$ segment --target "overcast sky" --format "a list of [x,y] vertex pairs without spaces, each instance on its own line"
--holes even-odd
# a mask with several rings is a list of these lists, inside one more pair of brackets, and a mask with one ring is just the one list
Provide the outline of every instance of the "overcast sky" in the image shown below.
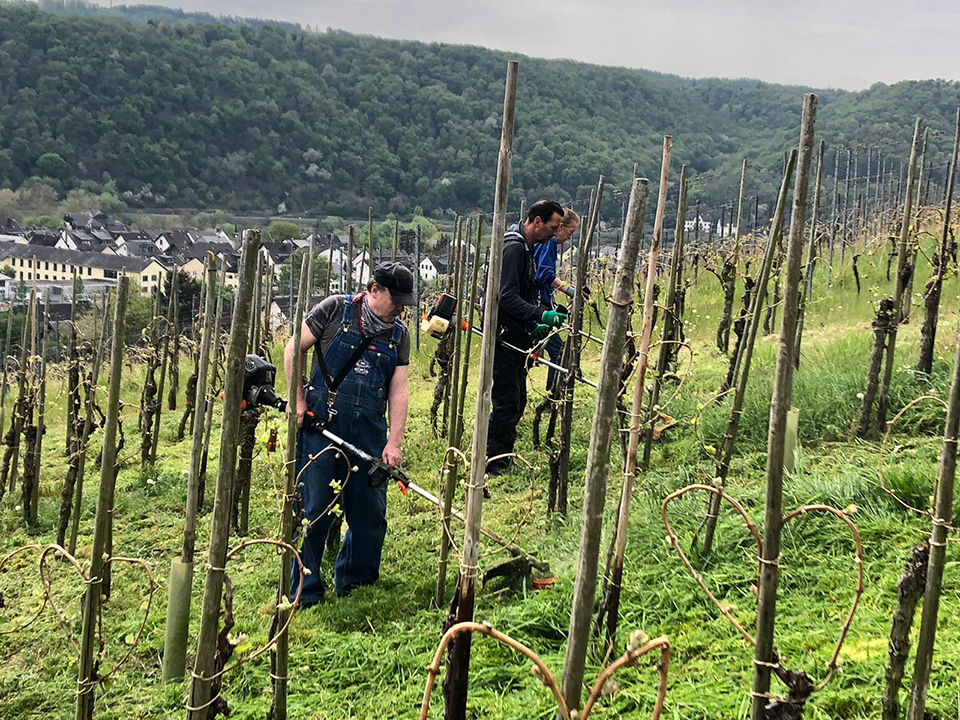
[[319,29],[334,28],[386,37],[479,45],[541,57],[564,57],[595,63],[648,69],[694,77],[753,77],[768,81],[826,88],[862,89],[878,82],[933,78],[960,79],[960,2],[950,0],[662,0],[412,0],[217,0],[150,0],[155,3],[191,10],[293,21]]

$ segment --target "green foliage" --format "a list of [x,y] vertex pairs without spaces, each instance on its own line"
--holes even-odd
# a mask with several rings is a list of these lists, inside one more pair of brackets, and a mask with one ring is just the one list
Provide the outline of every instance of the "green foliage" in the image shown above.
[[0,267],[0,274],[4,275],[11,278],[15,278],[17,275],[17,271],[10,265],[5,265],[2,267]]
[[[317,33],[273,23],[238,23],[143,6],[111,12],[145,25],[133,25],[78,2],[44,2],[57,16],[28,5],[0,4],[0,186],[15,188],[37,181],[61,195],[92,180],[131,207],[244,207],[269,215],[277,211],[363,218],[371,205],[377,217],[409,217],[419,205],[427,216],[492,209],[506,53],[479,48],[387,40],[332,31]],[[767,205],[777,191],[783,150],[796,143],[802,88],[746,80],[688,79],[639,70],[592,66],[570,61],[523,58],[509,207],[547,196],[566,202],[585,199],[603,172],[610,192],[627,189],[636,161],[643,176],[657,178],[663,133],[674,135],[674,167],[685,162],[695,182],[690,197],[709,208],[733,200],[742,157],[749,159],[748,193]],[[829,145],[882,144],[888,157],[904,159],[915,114],[921,114],[934,129],[949,129],[960,98],[960,85],[942,80],[876,85],[860,93],[819,89],[818,131]],[[928,166],[944,166],[950,141],[933,141]],[[605,220],[619,222],[620,202],[606,203]],[[832,176],[833,154],[828,152],[827,178]]]
[[301,232],[299,226],[292,221],[278,220],[270,223],[266,230],[266,234],[271,242],[280,242],[290,239],[296,239],[301,237]]
[[22,223],[24,227],[34,227],[52,229],[63,229],[67,227],[64,221],[49,215],[43,215],[39,216],[23,216]]
[[193,215],[188,224],[195,227],[203,229],[218,227],[222,229],[226,232],[226,226],[230,225],[235,228],[237,220],[232,214],[218,210],[203,212]]

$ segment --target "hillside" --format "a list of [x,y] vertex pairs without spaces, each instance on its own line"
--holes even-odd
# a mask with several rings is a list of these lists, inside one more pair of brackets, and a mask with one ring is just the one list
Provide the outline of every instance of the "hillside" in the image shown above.
[[[377,213],[410,214],[419,205],[428,213],[491,208],[506,53],[472,47],[389,40],[331,31],[321,34],[273,23],[256,25],[237,19],[199,21],[164,8],[146,25],[100,14],[82,16],[50,13],[31,5],[0,4],[0,187],[16,188],[43,178],[62,193],[85,182],[94,191],[113,188],[133,205],[278,211],[356,216],[372,205]],[[754,164],[748,191],[764,201],[773,195],[784,148],[795,142],[802,89],[747,80],[694,79],[572,62],[522,58],[511,201],[548,195],[563,199],[586,197],[601,172],[616,186],[624,187],[636,161],[643,174],[656,177],[661,134],[675,136],[675,158],[701,177],[691,191],[709,207],[732,199],[742,156]],[[913,116],[920,113],[934,130],[949,128],[960,97],[959,83],[926,81],[874,86],[865,92],[820,91],[820,129],[827,144],[879,144],[899,160],[906,153]],[[944,165],[949,140],[933,138],[931,166]],[[133,19],[146,23],[150,7],[127,9]],[[606,211],[619,219],[619,208],[610,203]]]

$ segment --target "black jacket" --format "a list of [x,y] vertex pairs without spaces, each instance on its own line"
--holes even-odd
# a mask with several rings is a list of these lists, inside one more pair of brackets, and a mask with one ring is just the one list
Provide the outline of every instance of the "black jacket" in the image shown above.
[[503,340],[524,348],[528,347],[532,341],[531,335],[541,320],[543,310],[537,305],[537,287],[535,279],[536,261],[532,250],[527,243],[522,226],[516,225],[509,227],[504,237],[504,242],[498,322]]

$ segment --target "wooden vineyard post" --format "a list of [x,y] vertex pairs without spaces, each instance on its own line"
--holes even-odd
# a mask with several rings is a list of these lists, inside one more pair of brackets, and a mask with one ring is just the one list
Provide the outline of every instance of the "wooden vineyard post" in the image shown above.
[[398,246],[399,238],[399,220],[395,220],[395,224],[393,240],[391,251],[391,262],[396,262]]
[[463,354],[463,368],[461,374],[460,398],[457,404],[458,410],[458,436],[458,444],[462,436],[464,425],[464,407],[469,377],[469,371],[477,293],[479,279],[480,259],[480,250],[482,242],[483,222],[482,215],[477,213],[477,228],[475,248],[473,259],[473,272],[470,293],[468,297],[469,305],[468,319],[466,330],[466,344]]
[[951,212],[960,144],[960,108],[958,108],[955,138],[950,164],[947,173],[947,187],[945,195],[943,221],[940,242],[937,250],[932,259],[933,273],[926,286],[924,296],[925,312],[923,324],[921,328],[921,345],[916,371],[929,375],[932,371],[934,351],[943,281],[948,265]]
[[[665,373],[672,357],[676,357],[681,319],[677,308],[682,278],[684,243],[684,221],[686,209],[687,193],[686,165],[682,165],[678,184],[679,188],[676,223],[666,299],[664,306],[664,317],[657,362],[649,403],[648,423],[644,431],[644,443],[643,454],[640,466],[644,471],[648,470],[657,415],[657,407]],[[625,498],[622,493],[620,502],[623,503]],[[618,518],[617,534],[620,531]]]
[[828,244],[828,257],[825,275],[826,275],[826,287],[831,288],[834,254],[834,250],[838,220],[839,188],[839,177],[840,155],[841,151],[838,146],[835,154],[834,175],[830,232]]
[[[171,319],[172,345],[170,353],[170,387],[168,395],[168,408],[171,412],[176,410],[179,390],[180,350],[179,283],[177,283],[177,290],[175,297]],[[180,272],[175,264],[173,270],[175,278]],[[156,453],[155,449],[154,454],[154,463]]]
[[[73,276],[70,318],[70,339],[68,347],[67,396],[66,440],[65,445],[68,458],[73,451],[78,429],[78,420],[80,405],[80,375],[77,339],[77,295],[75,291],[77,284],[78,268],[74,267]],[[2,417],[2,410],[0,410],[0,428],[3,424]],[[62,538],[58,544],[62,544]],[[69,509],[69,500],[67,505]]]
[[[256,431],[263,408],[244,404],[240,414],[240,424],[238,444],[238,458],[234,476],[233,505],[233,525],[239,537],[244,538],[248,535],[249,515],[249,504],[252,480],[253,462],[256,439]],[[260,313],[264,259],[262,254],[258,252],[256,267],[248,344],[246,352],[250,354],[258,354],[260,343]],[[310,287],[310,251],[304,255],[308,261],[307,287]]]
[[787,245],[784,284],[784,300],[778,356],[775,373],[768,434],[766,502],[756,626],[751,720],[764,720],[770,687],[771,667],[776,661],[773,642],[782,520],[782,500],[784,445],[787,415],[791,407],[800,274],[807,207],[807,197],[813,149],[817,101],[816,94],[805,94],[797,159],[797,176],[793,199],[790,230]]
[[944,440],[939,465],[931,533],[929,540],[929,558],[927,566],[922,612],[911,691],[908,720],[924,720],[928,687],[931,674],[945,561],[948,532],[953,521],[953,500],[956,474],[958,434],[960,430],[960,327],[958,327],[958,337],[957,350],[944,430]]
[[605,177],[600,175],[586,228],[579,245],[574,286],[576,292],[572,304],[571,329],[567,341],[568,348],[564,354],[566,362],[567,373],[556,377],[555,381],[560,387],[560,435],[555,464],[551,456],[551,475],[549,499],[553,499],[555,487],[556,507],[548,501],[548,512],[556,509],[563,517],[567,515],[569,474],[569,459],[572,429],[576,378],[580,370],[584,301],[582,289],[587,284],[587,266],[589,259],[589,252],[599,220],[605,181]]
[[[5,338],[2,357],[3,364],[2,371],[0,371],[0,389],[0,434],[5,424],[5,404],[8,387],[8,369],[10,357],[10,343],[12,327],[13,304],[9,303],[7,311],[7,318]],[[0,478],[0,499],[2,499],[6,490],[6,483]]]
[[186,399],[194,407],[184,526],[184,533],[181,556],[172,560],[163,657],[162,664],[162,676],[165,683],[181,678],[185,670],[186,652],[191,602],[191,593],[199,495],[199,482],[203,445],[205,406],[208,393],[207,378],[210,362],[211,336],[216,330],[213,317],[216,297],[216,260],[211,252],[206,259],[204,309],[196,383],[194,396]]
[[[580,708],[584,671],[597,583],[599,546],[601,537],[603,509],[610,466],[609,456],[614,434],[617,395],[623,350],[630,323],[630,311],[642,230],[649,191],[648,180],[635,177],[632,186],[604,343],[586,467],[579,563],[576,579],[562,679],[562,694],[570,710]],[[669,146],[665,141],[665,152]]]
[[72,519],[70,519],[70,532],[67,550],[71,555],[75,555],[79,526],[85,468],[89,437],[92,430],[96,395],[100,370],[106,351],[107,344],[108,310],[106,295],[104,295],[103,319],[94,351],[93,365],[86,385],[85,416],[77,456],[71,457],[68,473],[75,474],[75,487],[73,493],[73,502]]
[[123,365],[126,309],[130,278],[123,273],[118,280],[114,314],[108,397],[103,432],[100,485],[92,543],[90,564],[82,608],[82,631],[79,649],[79,670],[76,715],[76,720],[91,720],[93,716],[95,690],[98,678],[99,654],[96,650],[102,591],[101,585],[105,566],[105,554],[111,529],[114,508],[116,444],[120,405],[120,386],[123,373]]
[[[929,185],[929,174],[927,166],[927,154],[930,132],[931,128],[927,127],[924,132],[919,169],[919,175],[916,187],[916,210],[910,217],[914,228],[919,232],[922,214],[926,199],[925,187]],[[908,244],[908,265],[911,271],[905,281],[899,319],[900,324],[908,324],[912,305],[913,286],[916,272],[916,261],[919,245],[915,236],[911,235]]]
[[216,297],[216,306],[212,323],[212,347],[210,355],[211,368],[210,373],[210,384],[207,392],[202,421],[204,426],[203,445],[201,458],[198,494],[198,509],[204,506],[206,474],[212,430],[213,413],[217,387],[217,370],[220,364],[219,360],[222,331],[222,320],[226,271],[226,262],[221,262],[215,287]]
[[819,148],[816,179],[810,228],[808,252],[805,272],[800,294],[797,333],[795,345],[795,367],[799,370],[801,345],[803,330],[806,304],[812,293],[814,272],[817,254],[817,226],[825,147],[825,142],[821,140]]
[[[29,342],[29,346],[25,343],[24,349],[29,348],[29,354],[21,368],[23,398],[20,411],[20,422],[19,433],[26,439],[26,435],[36,431],[32,426],[35,407],[35,389],[33,377],[34,371],[33,365],[36,355],[37,315],[37,290],[36,273],[34,273],[34,280],[31,292],[30,309],[30,322],[27,327],[29,336],[24,339]],[[21,480],[21,505],[24,521],[31,526],[31,509],[33,497],[32,487],[34,480],[32,476],[33,467],[30,461],[32,443],[24,441],[23,476]],[[20,437],[17,438],[18,446],[13,458],[13,471],[15,477],[19,459],[19,449]],[[34,258],[34,268],[38,267]]]
[[39,368],[37,372],[38,384],[37,394],[38,398],[36,434],[32,459],[34,480],[32,488],[33,496],[31,506],[31,524],[36,525],[40,489],[43,437],[45,433],[47,354],[48,339],[50,323],[50,296],[48,292],[44,299],[43,325],[40,335],[41,339],[39,360]]
[[[619,606],[630,502],[638,464],[638,453],[644,397],[646,390],[645,380],[654,321],[655,291],[660,243],[666,202],[672,142],[671,136],[664,136],[662,163],[658,192],[658,202],[646,270],[644,300],[640,344],[638,350],[638,365],[631,411],[626,461],[624,465],[622,492],[617,516],[615,550],[609,573],[608,592],[601,605],[601,616],[598,620],[598,626],[606,614],[607,644],[613,644],[619,617]],[[597,571],[595,558],[591,558],[592,570],[584,561],[585,546],[581,543],[581,561],[573,606],[576,610],[578,600],[592,604],[595,593]],[[568,662],[576,663],[570,671],[582,681],[582,664],[586,660],[570,655],[569,647],[580,644],[579,634],[583,632],[579,624],[575,627],[572,614],[568,650]],[[584,531],[582,540],[587,542],[587,526],[593,522],[597,526],[590,529],[598,544],[602,523],[602,504],[592,509],[597,512],[597,519],[587,517],[587,503],[585,494],[584,507]],[[651,403],[645,419],[654,423],[656,411]],[[579,707],[579,688],[576,698],[568,697],[571,707]],[[564,688],[567,688],[567,672],[565,663]],[[582,581],[584,595],[578,597]],[[681,171],[681,183],[686,179]],[[581,572],[585,574],[584,581],[580,579]],[[670,290],[674,286],[670,277]]]
[[[20,355],[18,369],[18,392],[13,409],[10,428],[7,432],[3,460],[0,469],[0,483],[5,483],[9,477],[9,491],[13,493],[16,483],[20,444],[20,435],[23,427],[27,388],[26,383],[26,369],[29,348],[28,344],[29,332],[34,316],[34,311],[28,311],[26,302],[24,308],[24,320],[21,332]],[[34,305],[31,300],[30,307]]]
[[368,260],[369,266],[368,281],[373,279],[373,275],[375,263],[374,256],[374,235],[373,212],[372,205],[368,209],[368,245],[369,249],[368,254]]
[[351,224],[348,228],[348,244],[346,264],[346,278],[345,293],[350,295],[353,291],[353,261],[355,233],[355,226]]
[[[447,372],[447,395],[450,405],[446,428],[447,432],[447,448],[460,448],[459,428],[457,418],[462,416],[462,409],[457,409],[462,398],[459,392],[460,348],[464,336],[461,330],[463,306],[462,277],[465,269],[466,245],[472,233],[468,232],[465,241],[462,232],[454,234],[454,238],[459,238],[457,266],[455,270],[453,291],[457,299],[457,309],[451,321],[453,353],[451,361],[452,370]],[[434,595],[434,602],[437,607],[442,607],[444,600],[447,565],[451,542],[451,510],[458,478],[459,463],[458,458],[445,454],[443,470],[441,474],[442,484],[441,532],[437,582]],[[465,341],[469,344],[470,338],[468,334]]]
[[243,238],[239,283],[230,336],[228,355],[225,370],[223,412],[220,448],[220,457],[211,526],[209,548],[196,656],[187,709],[189,720],[204,720],[210,716],[211,696],[211,676],[214,672],[214,668],[223,584],[230,528],[230,517],[239,431],[245,357],[253,299],[254,279],[261,233],[257,230],[246,230]]
[[[334,233],[329,233],[328,252],[328,263],[324,293],[324,297],[329,297],[331,290],[331,279],[333,263],[333,243]],[[340,251],[341,265],[343,256],[342,251]]]
[[[456,622],[465,622],[473,619],[479,560],[479,545],[486,463],[486,451],[491,405],[494,351],[496,342],[503,252],[511,162],[512,158],[518,67],[517,61],[507,61],[501,140],[498,158],[493,225],[491,231],[491,247],[485,296],[484,317],[490,320],[485,322],[481,346],[476,411],[469,480],[467,487],[465,528],[456,605]],[[470,635],[464,634],[451,644],[448,654],[447,671],[443,684],[446,720],[464,720],[466,713],[470,651]]]
[[[298,431],[297,414],[294,408],[287,416],[287,435],[284,480],[284,492],[280,523],[280,540],[292,546],[295,515],[296,483],[296,447]],[[286,720],[289,646],[289,634],[285,631],[278,639],[275,650],[271,655],[271,674],[273,685],[272,702],[268,716],[269,720]],[[301,337],[304,313],[307,302],[309,282],[303,274],[313,267],[305,256],[294,321],[291,385],[288,395],[292,403],[297,403],[297,390],[294,384],[301,382],[303,364],[301,346]],[[273,636],[279,628],[285,627],[293,609],[286,600],[291,584],[292,553],[285,549],[280,556],[280,569],[277,593],[277,603],[271,633]]]
[[[893,373],[895,349],[903,296],[909,276],[914,272],[908,261],[911,232],[912,204],[914,197],[915,178],[922,120],[918,118],[916,122],[913,141],[905,186],[899,243],[895,291],[893,299],[893,318],[887,334],[883,372],[877,397],[877,413],[875,425],[882,434],[886,428],[886,418],[889,400],[889,391]],[[869,417],[871,407],[867,404],[868,396],[865,394],[860,417]],[[869,424],[861,423],[859,437],[866,437],[869,430]]]
[[172,273],[166,320],[166,326],[161,345],[161,363],[160,376],[156,398],[155,414],[153,421],[152,444],[150,450],[149,462],[151,466],[155,465],[159,441],[160,421],[163,408],[164,389],[168,363],[170,359],[168,351],[172,332],[174,335],[177,331],[174,323],[178,298],[178,269],[174,264]]
[[414,295],[416,302],[415,306],[416,310],[413,319],[415,338],[415,349],[418,354],[420,350],[420,326],[421,304],[420,252],[421,242],[421,227],[418,223],[416,233],[414,255]]
[[721,279],[724,301],[721,320],[718,332],[718,346],[722,353],[729,353],[729,346],[730,332],[732,325],[732,311],[736,288],[742,231],[743,208],[747,165],[747,161],[744,157],[742,164],[738,200],[737,225],[733,250],[729,257],[725,259],[721,273]]

